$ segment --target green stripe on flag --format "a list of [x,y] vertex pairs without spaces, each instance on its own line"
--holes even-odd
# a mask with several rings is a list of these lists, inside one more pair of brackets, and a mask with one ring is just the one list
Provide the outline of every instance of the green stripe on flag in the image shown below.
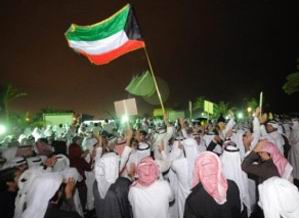
[[106,19],[105,20],[95,24],[86,26],[81,26],[74,24],[72,24],[65,34],[65,35],[68,40],[81,41],[93,41],[103,39],[112,35],[124,29],[126,24],[130,8],[130,7],[131,6],[127,5],[125,7],[120,10],[110,17]]

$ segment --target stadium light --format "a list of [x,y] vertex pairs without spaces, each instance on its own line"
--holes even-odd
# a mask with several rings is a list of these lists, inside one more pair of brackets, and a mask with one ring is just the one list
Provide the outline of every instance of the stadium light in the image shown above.
[[237,115],[238,120],[239,119],[243,119],[244,117],[243,113],[241,112],[240,111]]
[[6,127],[4,125],[0,124],[0,135],[6,134],[5,133],[6,131]]
[[126,113],[126,115],[123,115],[121,119],[121,122],[124,123],[128,122],[129,121],[129,117]]

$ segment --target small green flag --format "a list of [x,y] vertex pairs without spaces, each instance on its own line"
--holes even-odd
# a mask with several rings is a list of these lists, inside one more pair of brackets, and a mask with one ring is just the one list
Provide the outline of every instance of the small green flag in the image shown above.
[[139,96],[150,96],[154,94],[155,92],[155,88],[153,78],[149,71],[147,71],[143,73],[143,74],[135,76],[133,78],[125,90],[129,92],[131,94]]

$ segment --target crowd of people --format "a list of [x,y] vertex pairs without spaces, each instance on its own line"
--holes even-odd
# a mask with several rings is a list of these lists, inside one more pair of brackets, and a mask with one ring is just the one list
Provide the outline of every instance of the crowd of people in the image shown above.
[[227,121],[222,116],[217,120],[203,124],[181,118],[174,122],[169,122],[167,116],[159,120],[145,118],[134,123],[117,124],[113,122],[107,122],[103,125],[97,124],[73,126],[62,125],[31,129],[27,128],[17,135],[7,138],[1,142],[0,197],[0,217],[11,218],[81,218],[86,217],[109,218],[251,218],[257,217],[274,218],[299,218],[299,194],[298,190],[299,172],[299,118],[293,117],[283,119],[276,117],[270,119],[257,108],[252,119],[245,122],[236,122],[232,114]]

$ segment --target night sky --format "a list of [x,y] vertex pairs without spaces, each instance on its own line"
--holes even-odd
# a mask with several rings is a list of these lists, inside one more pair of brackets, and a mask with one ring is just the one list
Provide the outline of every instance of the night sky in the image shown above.
[[[286,75],[296,71],[296,59],[299,55],[299,25],[298,6],[294,1],[254,0],[197,0],[171,1],[138,0],[132,1],[142,34],[148,49],[156,75],[168,82],[170,94],[165,106],[177,109],[187,108],[188,100],[194,100],[196,96],[205,96],[213,101],[224,100],[238,105],[244,97],[258,97],[260,90],[264,91],[266,102],[270,110],[280,112],[298,111],[298,94],[287,96],[281,88],[285,80]],[[41,108],[50,107],[62,109],[70,109],[103,117],[108,115],[107,111],[114,113],[113,101],[123,99],[129,96],[124,89],[134,75],[147,69],[147,63],[143,50],[132,52],[106,65],[98,66],[90,64],[87,59],[79,55],[69,48],[63,34],[72,23],[87,25],[98,22],[111,15],[125,5],[128,1],[104,0],[1,0],[0,15],[1,36],[0,45],[0,83],[10,83],[21,91],[27,92],[28,96],[18,99],[12,104],[13,110],[23,112],[35,112]],[[154,108],[141,98],[137,98],[138,107],[141,114]]]

